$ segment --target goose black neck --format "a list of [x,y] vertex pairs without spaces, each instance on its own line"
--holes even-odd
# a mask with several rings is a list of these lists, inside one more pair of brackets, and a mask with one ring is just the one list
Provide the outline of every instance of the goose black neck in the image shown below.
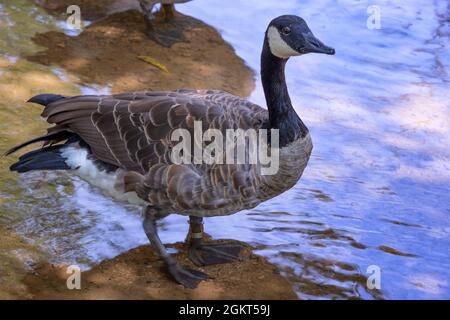
[[308,130],[299,117],[292,106],[287,87],[285,77],[285,66],[288,59],[282,59],[272,54],[270,50],[268,42],[266,37],[264,44],[261,57],[261,77],[267,105],[269,113],[270,129],[279,129],[280,148],[306,135]]

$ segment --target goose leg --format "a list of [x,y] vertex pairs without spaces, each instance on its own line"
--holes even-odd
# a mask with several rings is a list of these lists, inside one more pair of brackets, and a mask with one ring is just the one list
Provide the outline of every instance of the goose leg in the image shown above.
[[203,234],[203,223],[201,217],[190,216],[190,237],[189,259],[195,264],[199,266],[218,264],[228,263],[240,260],[239,255],[242,249],[242,246],[237,244],[206,244],[202,242]]
[[177,282],[188,288],[192,289],[196,288],[201,281],[207,279],[208,277],[205,273],[188,268],[181,265],[169,254],[158,236],[156,222],[158,219],[164,217],[158,211],[150,207],[146,207],[144,214],[144,219],[143,226],[146,234],[151,244],[158,255],[162,258],[166,265],[169,272]]
[[139,0],[139,2],[141,9],[144,13],[145,16],[147,20],[148,21],[150,22],[155,19],[154,14],[153,16],[152,12],[154,5],[154,3],[149,3],[148,0]]
[[165,20],[168,21],[174,18],[175,17],[175,13],[174,4],[162,4],[162,10],[164,14]]

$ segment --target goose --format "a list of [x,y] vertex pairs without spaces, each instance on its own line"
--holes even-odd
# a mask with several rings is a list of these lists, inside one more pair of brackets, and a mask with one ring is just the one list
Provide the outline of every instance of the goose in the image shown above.
[[[182,16],[176,17],[175,14],[175,3],[184,3],[192,0],[139,0],[140,6],[146,19],[148,29],[147,36],[162,46],[169,47],[178,42],[187,42],[187,40],[182,31],[195,27],[200,24],[197,20],[187,17]],[[154,7],[158,3],[162,4],[161,5],[162,20],[157,20],[152,12]]]
[[[245,209],[249,209],[288,190],[298,182],[308,162],[312,149],[312,142],[309,131],[292,106],[285,78],[285,67],[289,58],[309,53],[335,54],[335,50],[325,45],[315,37],[303,19],[293,15],[283,15],[272,20],[266,29],[261,58],[261,79],[268,109],[223,91],[213,90],[146,91],[109,95],[85,95],[69,97],[55,94],[41,94],[33,97],[28,101],[45,106],[42,115],[51,126],[45,134],[18,145],[7,151],[9,155],[28,145],[43,141],[43,146],[20,156],[17,162],[10,166],[10,170],[20,173],[36,170],[67,170],[77,175],[116,200],[143,206],[143,228],[154,250],[163,261],[173,279],[187,288],[196,288],[201,281],[208,278],[205,273],[182,265],[166,250],[158,235],[156,222],[170,214],[178,214],[189,216],[189,231],[187,239],[189,259],[197,266],[240,261],[241,246],[227,243],[204,243],[203,218],[221,215],[229,215]],[[181,127],[191,133],[196,121],[201,121],[201,130],[215,128],[221,132],[231,128],[263,130],[275,130],[278,134],[278,142],[271,136],[269,143],[278,143],[279,167],[275,174],[261,175],[261,164],[175,163],[170,155],[174,145],[169,135]]]

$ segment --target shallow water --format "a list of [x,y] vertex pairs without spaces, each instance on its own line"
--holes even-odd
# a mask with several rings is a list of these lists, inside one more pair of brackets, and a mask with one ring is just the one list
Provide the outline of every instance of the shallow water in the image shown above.
[[[389,1],[378,1],[381,11],[381,30],[369,30],[366,25],[368,1],[254,1],[197,0],[177,7],[181,12],[194,16],[219,29],[249,66],[258,72],[261,43],[265,27],[273,16],[289,13],[303,16],[317,37],[337,50],[336,56],[310,55],[293,59],[288,63],[287,78],[293,104],[310,129],[314,144],[313,155],[301,181],[290,191],[251,210],[231,216],[206,219],[205,230],[216,238],[232,238],[248,242],[258,248],[258,253],[268,257],[293,283],[300,298],[450,298],[450,223],[449,214],[450,150],[449,33],[447,1],[413,0],[394,5]],[[13,218],[14,228],[26,239],[44,249],[52,261],[90,265],[148,241],[141,229],[138,208],[118,204],[102,196],[78,179],[69,180],[65,175],[47,174],[48,183],[41,187],[42,174],[34,173],[16,181],[13,190],[3,187],[0,192],[20,198],[20,202],[6,202],[3,206]],[[161,236],[165,242],[183,241],[188,227],[185,217],[171,216],[162,221]],[[366,285],[367,269],[374,265],[381,269],[381,290],[369,290]],[[250,99],[265,105],[258,76],[257,86]],[[88,93],[107,89],[91,85],[72,89]],[[10,52],[3,47],[7,56],[19,56],[28,50]],[[47,70],[64,80],[64,70]],[[61,25],[48,17],[44,25]],[[23,10],[31,10],[32,6],[23,3]]]

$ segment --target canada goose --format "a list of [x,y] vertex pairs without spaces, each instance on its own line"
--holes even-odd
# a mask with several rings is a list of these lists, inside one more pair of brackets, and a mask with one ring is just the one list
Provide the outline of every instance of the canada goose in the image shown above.
[[[156,220],[173,213],[189,215],[190,219],[189,244],[189,257],[197,266],[230,262],[239,259],[240,246],[234,245],[210,245],[202,243],[203,230],[202,221],[203,217],[232,214],[242,210],[252,208],[264,201],[280,194],[294,186],[301,176],[308,162],[312,149],[312,142],[307,128],[294,110],[289,96],[284,73],[286,63],[290,57],[313,52],[333,55],[335,51],[316,39],[303,19],[293,15],[283,15],[271,21],[266,31],[261,58],[261,76],[268,110],[226,92],[214,90],[180,90],[164,92],[154,92],[150,91],[98,96],[91,95],[68,97],[51,94],[43,94],[32,97],[29,101],[45,106],[42,115],[52,126],[46,135],[30,140],[9,150],[10,154],[32,143],[45,142],[43,147],[20,156],[18,161],[9,168],[13,171],[24,172],[35,170],[70,170],[116,199],[144,205],[144,229],[154,249],[165,262],[171,275],[180,283],[189,288],[195,288],[207,275],[180,265],[166,250],[157,234]],[[223,132],[230,128],[253,129],[279,129],[279,169],[275,175],[260,175],[260,163],[251,165],[209,164],[174,164],[170,156],[173,145],[170,137],[175,128],[183,128],[191,132],[195,121],[202,121],[202,129],[215,128]]]
[[[149,38],[164,46],[168,47],[177,42],[182,42],[186,41],[182,31],[185,29],[193,27],[197,24],[197,21],[187,19],[187,17],[179,18],[175,19],[175,3],[184,3],[192,0],[139,0],[140,6],[146,18],[148,26],[148,30],[147,34]],[[162,21],[156,21],[155,17],[152,12],[154,7],[157,3],[161,4]]]

